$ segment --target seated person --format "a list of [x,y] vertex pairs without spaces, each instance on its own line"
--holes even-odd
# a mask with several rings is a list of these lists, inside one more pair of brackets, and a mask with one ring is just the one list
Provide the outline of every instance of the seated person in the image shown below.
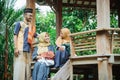
[[33,52],[32,59],[36,61],[34,65],[34,68],[32,74],[32,80],[47,80],[49,72],[49,67],[53,65],[54,65],[54,58],[53,60],[54,56],[54,48],[50,43],[50,41],[48,33],[45,32],[41,33],[39,36],[38,34],[39,42],[36,47],[35,45],[34,47],[34,51]]
[[68,28],[63,28],[62,30],[61,28],[60,36],[57,38],[56,43],[57,49],[55,55],[55,61],[54,59],[55,63],[54,67],[57,68],[62,67],[66,62],[69,58],[70,54],[70,37],[69,36],[70,32]]

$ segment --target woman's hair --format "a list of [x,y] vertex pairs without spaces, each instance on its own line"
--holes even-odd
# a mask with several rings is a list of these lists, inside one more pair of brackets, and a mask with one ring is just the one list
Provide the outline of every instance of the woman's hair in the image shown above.
[[71,34],[70,30],[67,28],[63,28],[62,27],[61,32],[63,36],[59,36],[56,41],[56,45],[59,45],[70,42],[71,39],[69,35]]

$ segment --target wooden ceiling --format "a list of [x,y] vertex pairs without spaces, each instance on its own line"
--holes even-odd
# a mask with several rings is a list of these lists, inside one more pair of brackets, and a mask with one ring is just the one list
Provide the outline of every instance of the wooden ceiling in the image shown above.
[[[62,0],[62,6],[65,7],[75,7],[84,8],[88,8],[93,9],[91,8],[96,9],[96,0]],[[54,6],[58,6],[56,4],[57,0],[37,0],[37,3],[40,5],[45,5]],[[119,4],[120,6],[120,0],[110,0],[110,8],[112,9],[116,9],[120,8]]]

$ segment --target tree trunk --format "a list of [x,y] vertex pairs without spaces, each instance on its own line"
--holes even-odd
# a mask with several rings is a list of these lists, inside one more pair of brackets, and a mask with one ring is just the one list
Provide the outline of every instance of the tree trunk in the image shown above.
[[5,66],[4,64],[5,68],[4,75],[4,80],[7,80],[7,76],[8,78],[7,74],[8,62],[8,27],[6,26],[5,41],[5,49],[4,53],[5,57],[4,60],[5,58]]

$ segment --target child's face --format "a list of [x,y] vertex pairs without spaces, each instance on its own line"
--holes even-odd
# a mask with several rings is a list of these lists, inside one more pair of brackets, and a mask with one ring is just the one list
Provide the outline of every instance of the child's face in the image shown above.
[[50,41],[49,35],[47,33],[45,36],[45,42],[49,43]]

